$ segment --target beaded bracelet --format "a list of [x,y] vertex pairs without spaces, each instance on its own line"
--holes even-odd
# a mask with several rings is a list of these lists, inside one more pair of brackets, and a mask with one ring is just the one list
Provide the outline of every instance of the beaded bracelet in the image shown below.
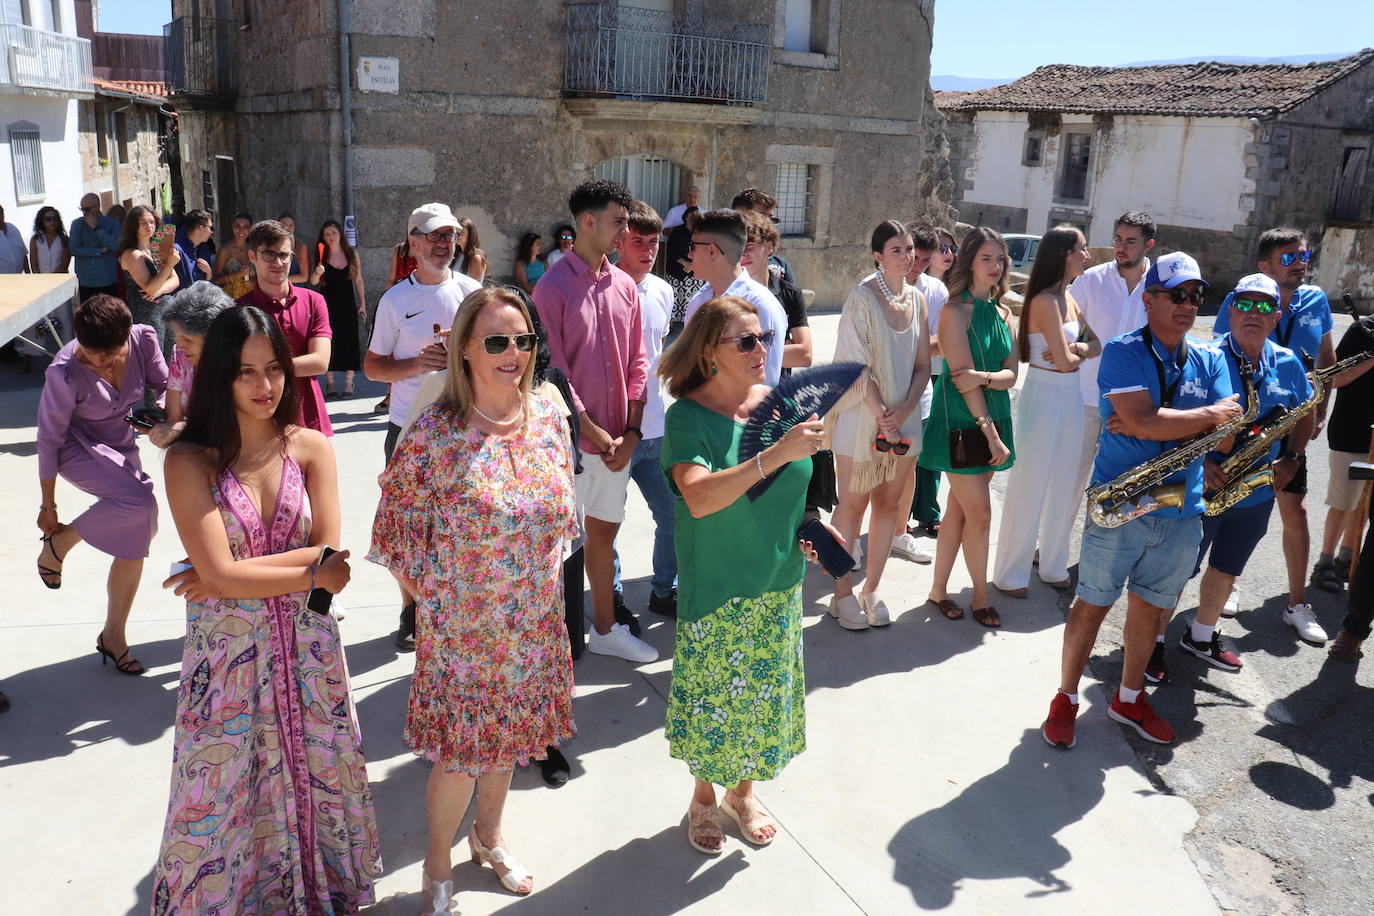
[[767,476],[763,468],[762,461],[762,452],[756,454],[755,459],[756,467],[760,475],[761,479],[766,479]]

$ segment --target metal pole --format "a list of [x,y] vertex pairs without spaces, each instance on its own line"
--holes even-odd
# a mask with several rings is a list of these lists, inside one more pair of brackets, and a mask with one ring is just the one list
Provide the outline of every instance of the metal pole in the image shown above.
[[350,48],[350,13],[349,0],[339,0],[339,46],[340,50],[339,65],[341,101],[341,121],[343,169],[343,222],[350,245],[357,245],[356,223],[354,213],[352,169],[352,138]]

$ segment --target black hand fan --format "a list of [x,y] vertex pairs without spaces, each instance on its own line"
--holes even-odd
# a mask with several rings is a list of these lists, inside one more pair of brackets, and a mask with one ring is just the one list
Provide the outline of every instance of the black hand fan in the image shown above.
[[[840,362],[798,371],[780,381],[751,413],[741,437],[739,452],[742,461],[751,459],[760,452],[781,440],[787,431],[813,414],[823,417],[858,379],[864,368],[863,364],[855,362]],[[780,471],[775,471],[751,487],[746,494],[754,501],[769,487]]]

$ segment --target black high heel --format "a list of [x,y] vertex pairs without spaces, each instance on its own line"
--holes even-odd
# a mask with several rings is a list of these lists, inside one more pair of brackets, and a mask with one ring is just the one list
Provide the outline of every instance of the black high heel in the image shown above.
[[130,658],[131,649],[128,649],[117,658],[103,646],[103,632],[97,636],[96,650],[101,657],[103,667],[107,660],[114,662],[117,671],[125,675],[138,676],[144,674],[146,670],[137,659]]
[[[46,587],[52,590],[60,589],[62,582],[62,570],[51,569],[40,562],[36,566],[41,580]],[[41,541],[57,562],[62,563],[64,558],[58,556],[52,543],[53,535],[48,534],[41,537]],[[42,554],[40,549],[40,561]]]

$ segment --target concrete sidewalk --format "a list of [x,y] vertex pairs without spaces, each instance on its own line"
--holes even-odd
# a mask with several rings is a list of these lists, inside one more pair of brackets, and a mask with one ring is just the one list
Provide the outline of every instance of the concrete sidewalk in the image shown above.
[[[1057,681],[1062,616],[1056,591],[1037,584],[1025,602],[1001,597],[1002,631],[985,631],[969,619],[951,623],[923,604],[931,569],[893,558],[881,589],[896,619],[885,631],[845,632],[824,614],[830,582],[816,569],[806,581],[807,751],[757,792],[783,829],[769,849],[749,848],[728,821],[726,854],[708,859],[687,846],[683,825],[692,782],[684,765],[669,758],[662,730],[673,636],[671,622],[646,613],[641,619],[664,660],[643,667],[587,654],[577,666],[577,737],[566,747],[574,778],[561,790],[546,789],[535,768],[516,773],[504,829],[508,846],[537,876],[534,896],[518,901],[474,864],[455,869],[461,913],[591,914],[749,913],[885,914],[932,910],[973,913],[1158,913],[1164,887],[1170,912],[1213,913],[1217,907],[1182,844],[1197,816],[1188,801],[1155,792],[1117,726],[1106,719],[1104,694],[1086,681],[1077,747],[1070,752],[1048,748],[1037,733]],[[71,555],[62,591],[44,590],[35,573],[37,493],[33,419],[42,376],[19,379],[6,371],[0,379],[0,474],[12,481],[0,543],[0,568],[9,584],[1,623],[0,682],[15,706],[0,719],[0,796],[8,825],[0,839],[0,910],[7,913],[147,913],[167,797],[184,606],[156,586],[181,551],[166,507],[130,624],[130,640],[150,674],[126,679],[99,665],[92,646],[103,619],[105,558],[81,547]],[[378,884],[377,914],[414,914],[425,841],[423,808],[426,768],[400,742],[412,656],[397,656],[390,643],[397,610],[395,587],[385,570],[364,562],[386,427],[370,396],[331,404],[344,504],[344,543],[355,555],[344,633],[387,869]],[[653,524],[635,494],[622,539],[629,605],[642,609],[647,599]],[[832,353],[836,315],[815,317],[818,357]],[[89,500],[59,483],[63,518]],[[161,485],[160,456],[145,444],[145,466]],[[960,563],[955,588],[968,584]]]

